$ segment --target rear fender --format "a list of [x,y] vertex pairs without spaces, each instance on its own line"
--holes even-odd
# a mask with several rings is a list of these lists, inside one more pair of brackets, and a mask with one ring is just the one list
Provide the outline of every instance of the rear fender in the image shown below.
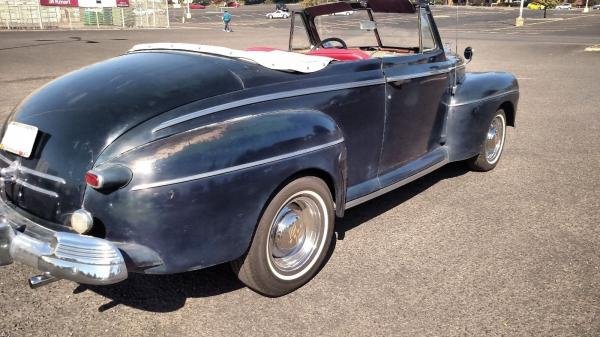
[[240,256],[247,250],[263,208],[282,182],[300,172],[318,172],[331,178],[339,216],[345,203],[345,149],[342,132],[330,117],[316,110],[286,110],[243,115],[193,129],[148,143],[100,165],[120,164],[129,167],[133,173],[133,178],[127,186],[115,192],[106,194],[88,188],[84,202],[86,208],[105,225],[107,239],[119,242],[130,242],[145,246],[156,252],[165,264],[144,271],[150,273],[169,273],[190,270],[230,261]]

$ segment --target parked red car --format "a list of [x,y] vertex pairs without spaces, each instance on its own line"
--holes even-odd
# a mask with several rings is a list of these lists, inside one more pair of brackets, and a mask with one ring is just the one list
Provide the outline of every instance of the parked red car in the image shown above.
[[190,5],[189,3],[189,8],[192,9],[204,9],[207,7],[203,5],[198,3],[191,3]]
[[226,3],[226,7],[232,7],[236,8],[241,6],[240,5],[239,3],[235,1],[231,1]]

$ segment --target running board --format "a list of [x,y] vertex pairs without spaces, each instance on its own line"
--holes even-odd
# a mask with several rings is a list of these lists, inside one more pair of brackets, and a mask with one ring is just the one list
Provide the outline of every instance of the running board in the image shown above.
[[368,201],[400,187],[407,184],[428,174],[440,168],[449,163],[447,154],[441,161],[437,162],[410,176],[406,178],[364,196],[355,199],[350,201],[345,204],[345,209],[349,209],[353,207]]

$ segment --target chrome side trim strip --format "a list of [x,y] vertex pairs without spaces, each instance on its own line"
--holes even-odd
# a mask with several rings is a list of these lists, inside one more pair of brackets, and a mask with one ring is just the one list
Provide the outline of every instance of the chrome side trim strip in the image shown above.
[[132,191],[140,190],[175,184],[201,179],[223,174],[254,167],[290,158],[313,152],[333,146],[341,143],[345,140],[342,138],[335,141],[305,149],[261,160],[217,170],[189,176],[167,180],[152,183],[136,185],[132,189]]
[[0,160],[1,160],[10,165],[11,163],[12,165],[12,161],[7,158],[1,154],[0,155]]
[[0,153],[0,160],[10,165],[8,166],[14,165],[15,170],[32,175],[57,182],[61,184],[66,184],[66,180],[60,177],[48,174],[31,169],[22,166],[18,160],[12,161],[7,158]]
[[16,179],[14,183],[19,184],[26,188],[30,189],[49,196],[54,198],[58,198],[58,194],[52,191],[47,190],[34,185],[28,183],[20,179]]
[[353,82],[315,87],[311,88],[300,89],[281,92],[257,96],[226,103],[187,114],[164,122],[160,124],[151,131],[153,133],[180,123],[214,113],[221,111],[244,106],[252,104],[297,96],[341,90],[376,85],[381,84],[385,84],[385,79],[381,78],[382,79],[377,79]]
[[45,179],[50,180],[57,182],[61,184],[66,184],[66,183],[65,179],[55,176],[44,173],[37,171],[21,166],[19,166],[18,169],[21,172],[37,176]]
[[348,209],[363,203],[398,188],[426,175],[427,174],[440,168],[448,163],[449,161],[446,157],[443,160],[413,175],[381,189],[369,194],[350,201],[345,204],[345,209]]
[[425,72],[409,74],[405,75],[401,75],[386,77],[386,83],[418,78],[435,75],[441,74],[448,73],[455,68],[443,68],[445,69],[433,70]]
[[513,89],[515,90],[511,90],[499,93],[486,97],[472,100],[458,103],[442,103],[450,107],[454,107],[472,104],[473,103],[484,101],[495,99],[500,97],[514,93],[518,93],[520,91],[517,89]]

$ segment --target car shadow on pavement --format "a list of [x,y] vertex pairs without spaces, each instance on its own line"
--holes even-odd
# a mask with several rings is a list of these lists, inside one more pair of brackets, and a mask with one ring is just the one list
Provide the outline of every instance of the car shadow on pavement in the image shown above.
[[401,204],[431,187],[438,182],[443,180],[460,176],[465,174],[470,171],[463,162],[453,162],[425,176],[395,190],[385,194],[349,210],[347,210],[344,218],[336,219],[336,231],[338,240],[343,240],[346,232],[380,215]]
[[90,290],[111,300],[97,308],[101,312],[106,311],[121,304],[138,309],[153,312],[168,312],[175,311],[183,307],[188,298],[197,298],[214,296],[240,289],[244,286],[233,273],[227,263],[200,270],[172,275],[147,275],[130,273],[127,280],[113,285],[101,286],[80,285],[74,290],[75,294]]
[[[101,313],[119,305],[123,305],[151,312],[169,312],[178,310],[184,306],[188,298],[198,298],[215,296],[234,291],[245,287],[237,278],[226,263],[201,270],[171,275],[154,275],[130,274],[128,279],[120,283],[106,286],[94,286],[80,285],[74,290],[75,294],[90,290],[111,300],[97,308]],[[336,232],[337,240],[344,240],[345,233],[414,197],[442,180],[462,175],[468,172],[463,163],[451,163],[441,169],[396,190],[388,193],[348,211],[343,219],[336,219]],[[334,238],[325,260],[324,266],[334,252],[336,243]]]
[[[123,305],[150,312],[170,312],[178,310],[184,306],[188,298],[198,298],[215,296],[234,291],[245,287],[231,270],[228,263],[190,272],[168,275],[147,275],[130,273],[128,279],[116,284],[103,286],[79,285],[73,290],[74,295],[89,290],[111,300],[100,306],[97,311],[103,312],[111,309],[119,305]],[[335,250],[336,242],[334,238],[322,266],[326,265]]]

